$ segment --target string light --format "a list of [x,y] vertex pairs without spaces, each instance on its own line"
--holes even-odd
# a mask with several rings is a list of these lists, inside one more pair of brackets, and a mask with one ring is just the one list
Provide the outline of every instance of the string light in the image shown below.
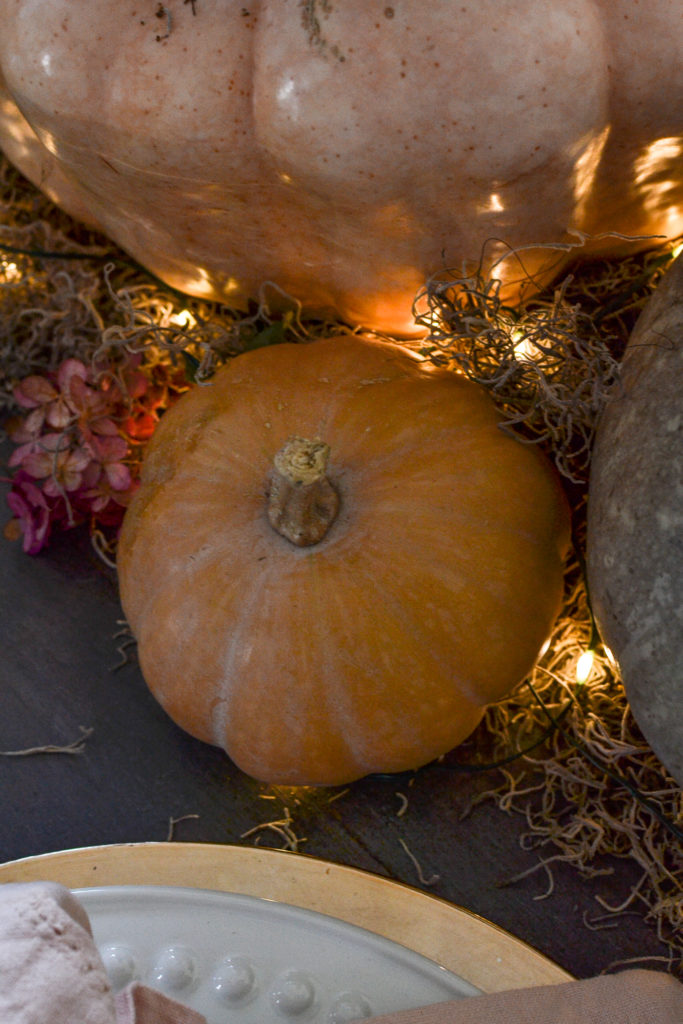
[[584,685],[590,676],[593,666],[595,654],[591,648],[582,653],[577,662],[575,673],[576,683],[579,685]]
[[168,319],[169,323],[180,328],[187,329],[195,327],[197,323],[196,319],[188,309],[184,309],[180,312],[171,314]]
[[525,335],[520,329],[516,328],[511,333],[511,337],[513,344],[513,350],[515,358],[520,361],[533,361],[538,358],[539,353],[535,344],[529,339]]
[[16,283],[21,279],[22,274],[17,264],[8,260],[2,259],[0,262],[0,271],[6,282],[11,283]]

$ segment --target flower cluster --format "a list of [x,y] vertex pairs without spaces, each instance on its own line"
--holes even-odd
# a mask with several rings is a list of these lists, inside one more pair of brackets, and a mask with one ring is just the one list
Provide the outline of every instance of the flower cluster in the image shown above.
[[23,550],[34,555],[45,547],[55,526],[64,529],[86,522],[92,531],[118,532],[126,507],[136,489],[143,447],[154,431],[160,414],[187,385],[184,375],[171,364],[160,360],[143,363],[141,355],[124,354],[114,363],[89,367],[77,358],[66,359],[54,373],[27,376],[14,387],[14,400],[25,413],[6,425],[9,437],[17,446],[9,457],[9,466],[14,472],[7,500],[14,517],[4,530],[7,537],[23,537]]

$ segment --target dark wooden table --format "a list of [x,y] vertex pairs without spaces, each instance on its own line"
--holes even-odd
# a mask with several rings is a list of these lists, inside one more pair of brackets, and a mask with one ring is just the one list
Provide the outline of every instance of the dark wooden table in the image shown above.
[[[20,544],[0,540],[0,750],[9,751],[51,744],[66,745],[92,729],[81,755],[47,754],[0,758],[0,861],[91,845],[166,840],[202,842],[283,847],[283,837],[276,829],[256,827],[289,817],[300,852],[406,882],[483,916],[535,947],[577,977],[587,977],[632,957],[661,957],[665,952],[653,928],[636,915],[613,927],[595,931],[584,923],[602,912],[596,896],[618,905],[638,880],[638,866],[626,860],[613,863],[614,872],[586,880],[567,864],[554,865],[555,889],[546,899],[547,877],[542,869],[511,885],[505,880],[537,863],[537,855],[520,847],[521,818],[484,801],[463,817],[474,796],[501,779],[429,769],[410,776],[366,778],[343,791],[278,792],[245,776],[218,750],[195,741],[175,726],[149,695],[135,660],[118,668],[121,620],[115,573],[100,562],[83,532],[57,535],[49,550],[34,558],[22,553]],[[8,520],[1,485],[0,524]]]

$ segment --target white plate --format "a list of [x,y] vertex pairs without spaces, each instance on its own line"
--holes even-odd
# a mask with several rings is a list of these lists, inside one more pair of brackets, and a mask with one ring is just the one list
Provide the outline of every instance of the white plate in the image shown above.
[[32,856],[0,865],[0,883],[54,880],[75,891],[94,886],[161,886],[199,889],[246,895],[308,910],[357,926],[405,947],[438,964],[485,993],[572,981],[571,975],[529,945],[469,911],[423,891],[367,871],[289,851],[202,843],[147,842],[87,847]]
[[346,1024],[354,1019],[476,994],[479,989],[423,956],[385,938],[326,915],[251,896],[189,888],[156,886],[110,886],[74,890],[89,916],[98,948],[116,991],[135,978],[205,1015],[210,1024]]

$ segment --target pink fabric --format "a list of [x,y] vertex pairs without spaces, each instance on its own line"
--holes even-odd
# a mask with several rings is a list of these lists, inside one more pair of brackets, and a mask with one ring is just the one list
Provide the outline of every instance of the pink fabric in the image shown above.
[[118,993],[115,998],[116,1016],[116,1024],[206,1024],[206,1017],[186,1007],[155,990],[135,982]]
[[88,919],[82,907],[66,888],[50,882],[8,883],[0,885],[0,1023],[6,1024],[115,1024],[114,1000],[110,984],[91,933]]
[[635,969],[619,974],[549,986],[509,991],[438,1004],[376,1017],[362,1024],[683,1024],[683,985],[670,976],[659,972]]

